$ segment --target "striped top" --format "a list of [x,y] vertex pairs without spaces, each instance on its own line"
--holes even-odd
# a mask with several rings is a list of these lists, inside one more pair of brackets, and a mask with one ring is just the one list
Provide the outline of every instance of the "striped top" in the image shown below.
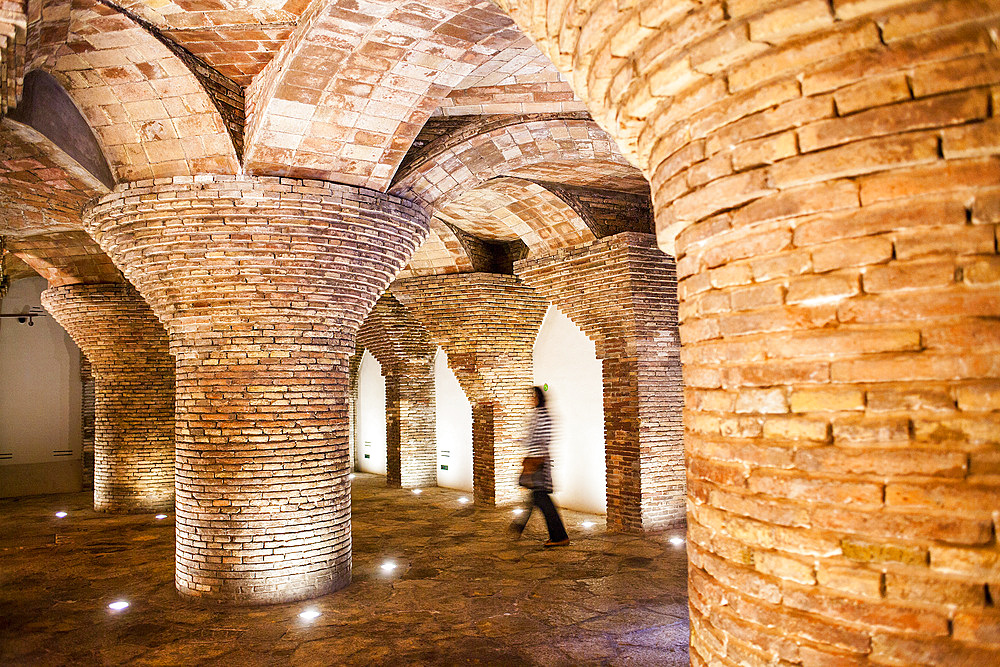
[[542,466],[543,472],[544,490],[552,492],[551,461],[549,454],[552,426],[552,420],[546,407],[536,407],[533,412],[523,444],[526,450],[526,456],[533,457],[544,457]]

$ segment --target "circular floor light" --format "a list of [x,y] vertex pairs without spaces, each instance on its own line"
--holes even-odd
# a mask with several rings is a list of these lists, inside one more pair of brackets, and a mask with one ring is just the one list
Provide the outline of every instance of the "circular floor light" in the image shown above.
[[470,502],[470,501],[467,497],[463,496],[458,498],[458,502],[462,504],[466,504]]
[[157,514],[155,517],[155,519],[159,520],[166,519],[168,515],[164,514]]
[[674,536],[669,539],[670,544],[676,546],[680,546],[685,543],[685,539],[682,537]]
[[391,572],[398,566],[392,561],[384,561],[380,567],[384,572]]
[[59,511],[55,513],[55,516],[59,518],[64,518],[69,515],[68,514],[67,512],[63,511]]
[[412,492],[415,495],[419,495],[422,493],[422,489],[413,489]]
[[299,614],[299,617],[304,620],[309,621],[313,620],[321,615],[320,611],[313,609],[307,609]]
[[591,528],[595,526],[595,522],[591,521],[587,520],[589,521],[583,521],[581,525],[585,528]]
[[108,606],[110,610],[117,611],[121,611],[129,607],[130,603],[124,600],[121,600],[110,603]]

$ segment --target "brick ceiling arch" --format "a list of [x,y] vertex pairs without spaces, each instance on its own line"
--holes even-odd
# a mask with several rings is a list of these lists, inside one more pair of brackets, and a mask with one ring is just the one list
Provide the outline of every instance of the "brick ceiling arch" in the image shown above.
[[8,240],[8,250],[47,280],[50,287],[81,283],[88,284],[115,283],[124,282],[121,273],[93,239],[83,231],[66,231],[38,235]]
[[104,184],[65,153],[49,139],[33,128],[5,117],[0,122],[0,228],[0,234],[15,238],[47,233],[82,229],[80,214],[86,202],[109,191]]
[[46,60],[28,59],[52,74],[68,93],[94,131],[118,181],[193,175],[201,173],[236,173],[239,167],[233,143],[211,98],[187,66],[154,36],[111,7],[92,0],[74,0],[71,7],[61,6],[69,15],[68,21],[56,11],[37,20],[50,24],[50,31],[33,26],[31,46]]
[[247,89],[248,124],[245,166],[248,172],[322,179],[384,190],[421,127],[451,90],[491,57],[523,37],[510,20],[488,0],[372,0],[361,5],[353,0],[331,0],[310,5],[281,51]]
[[435,216],[429,220],[430,232],[427,239],[415,252],[407,265],[397,278],[402,279],[422,275],[439,275],[475,271],[475,265],[468,251],[455,232],[443,221]]
[[493,241],[507,242],[520,239],[527,247],[529,255],[544,254],[553,250],[595,240],[595,236],[578,213],[557,196],[540,185],[518,178],[502,177],[488,182],[463,194],[440,209],[437,215],[451,224],[475,236]]
[[641,173],[626,161],[612,138],[591,120],[563,118],[513,123],[471,136],[453,144],[443,144],[438,150],[426,154],[409,164],[397,178],[391,190],[393,194],[416,199],[435,210],[439,210],[469,191],[492,179],[503,176],[512,176],[614,190],[641,191],[648,187]]

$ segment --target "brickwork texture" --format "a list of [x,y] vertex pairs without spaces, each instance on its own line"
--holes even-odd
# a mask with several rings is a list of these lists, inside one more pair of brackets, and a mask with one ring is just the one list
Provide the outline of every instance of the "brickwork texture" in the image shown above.
[[215,176],[144,181],[121,187],[86,211],[85,226],[148,301],[169,332],[171,351],[177,359],[176,585],[183,594],[246,603],[273,602],[312,597],[346,585],[350,578],[350,516],[347,394],[349,357],[354,351],[355,333],[372,305],[427,233],[427,214],[402,200],[360,188],[286,179]]
[[681,415],[683,398],[677,326],[676,278],[672,259],[657,249],[653,235],[628,232],[546,256],[522,260],[514,265],[518,277],[566,313],[593,340],[603,367],[608,527],[615,530],[635,531],[675,528],[684,524],[685,510],[684,466]]
[[436,419],[434,383],[434,362],[436,349],[424,327],[389,293],[385,293],[378,300],[359,330],[357,340],[359,349],[367,349],[380,363],[386,383],[387,441],[387,485],[406,488],[435,485],[437,480]]
[[1000,623],[994,603],[1000,572],[996,451],[1000,431],[997,221],[998,177],[996,2],[881,0],[594,3],[570,12],[563,1],[500,2],[572,79],[577,93],[652,181],[660,246],[677,256],[686,392],[692,664],[735,665],[780,661],[793,664],[991,664],[1000,659]]
[[94,508],[100,511],[123,513],[172,509],[174,502],[174,361],[169,352],[166,332],[143,299],[129,284],[79,284],[51,287],[42,294],[42,304],[72,337],[89,361],[93,382],[93,464]]
[[544,299],[512,276],[487,273],[468,273],[404,279],[393,282],[390,291],[427,330],[432,340],[446,351],[450,366],[473,406],[473,489],[476,502],[489,505],[510,503],[522,497],[516,480],[524,454],[520,441],[531,406],[532,348],[547,306]]

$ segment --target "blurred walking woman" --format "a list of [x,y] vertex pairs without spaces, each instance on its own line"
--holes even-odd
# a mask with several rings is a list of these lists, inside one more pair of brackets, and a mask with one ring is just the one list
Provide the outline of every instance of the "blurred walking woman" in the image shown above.
[[533,389],[535,406],[524,443],[527,451],[519,483],[531,490],[531,502],[522,522],[515,520],[510,529],[518,535],[522,533],[536,505],[542,511],[547,525],[549,538],[544,547],[565,546],[569,544],[569,539],[562,521],[550,496],[553,490],[551,474],[551,460],[549,452],[552,425],[543,390],[535,385]]

